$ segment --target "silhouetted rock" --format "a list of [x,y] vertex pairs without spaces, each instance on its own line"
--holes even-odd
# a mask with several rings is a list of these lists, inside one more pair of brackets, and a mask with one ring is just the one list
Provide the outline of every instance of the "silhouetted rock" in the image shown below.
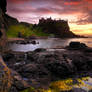
[[87,45],[83,43],[77,42],[70,42],[69,47],[71,49],[83,49],[87,48]]
[[86,53],[91,53],[92,52],[92,48],[87,48],[83,51]]
[[3,17],[4,14],[2,10],[0,8],[0,52],[4,50],[6,46],[7,40],[6,34],[5,31],[6,24],[4,20],[4,15]]
[[2,33],[0,30],[0,38],[1,38],[3,34]]
[[57,37],[65,37],[63,38],[68,37],[79,37],[72,32],[70,30],[68,23],[68,21],[62,20],[52,20],[51,18],[47,18],[47,19],[42,18],[41,20],[40,18],[38,25],[33,26],[35,27],[39,27],[46,33],[50,34],[54,34],[56,38]]
[[9,28],[9,26],[14,25],[20,24],[19,23],[17,19],[6,14],[4,14],[4,20],[7,26],[6,28]]
[[43,48],[39,48],[33,51],[36,52],[43,52],[47,50]]
[[0,7],[2,10],[4,14],[6,12],[6,8],[7,4],[6,0],[0,0]]

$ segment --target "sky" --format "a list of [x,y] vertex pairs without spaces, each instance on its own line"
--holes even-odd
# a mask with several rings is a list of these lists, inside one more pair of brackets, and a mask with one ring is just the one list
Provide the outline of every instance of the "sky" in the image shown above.
[[92,0],[7,0],[8,4],[7,5],[7,14],[8,14],[16,18],[20,21],[22,21],[30,23],[38,23],[39,19],[43,17],[46,18],[52,17],[52,19],[61,19],[68,20],[70,28],[70,30],[77,34],[82,35],[92,36]]

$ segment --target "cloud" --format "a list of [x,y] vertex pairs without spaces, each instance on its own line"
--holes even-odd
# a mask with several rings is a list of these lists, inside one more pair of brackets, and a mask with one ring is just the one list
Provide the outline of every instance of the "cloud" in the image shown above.
[[[20,18],[17,16],[24,15],[25,18],[23,20],[25,19],[25,21],[29,21],[28,20],[26,17],[30,18],[26,15],[30,15],[30,17],[32,17],[36,15],[37,16],[47,16],[51,14],[56,14],[61,16],[63,15],[67,16],[68,15],[76,16],[76,18],[78,18],[76,22],[74,19],[73,23],[74,22],[78,24],[92,23],[92,17],[91,19],[92,13],[92,0],[7,0],[8,2],[8,7],[7,5],[8,11],[7,13],[13,15],[13,16],[18,18],[19,20]],[[23,17],[21,17],[21,20],[22,20]],[[36,19],[37,21],[37,18]]]

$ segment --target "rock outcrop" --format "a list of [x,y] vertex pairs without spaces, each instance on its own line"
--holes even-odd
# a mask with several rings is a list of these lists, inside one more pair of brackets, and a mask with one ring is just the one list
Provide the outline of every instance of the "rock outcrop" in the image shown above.
[[[4,28],[8,28],[10,25],[15,25],[15,24],[18,24],[19,23],[18,20],[16,18],[14,18],[6,14],[6,11],[7,11],[7,1],[6,0],[0,0],[0,16],[1,16],[1,13],[3,17],[2,19],[3,19]],[[1,22],[2,20],[0,19],[0,23],[2,23],[2,22]],[[2,13],[1,12],[2,11]],[[0,25],[1,26],[1,24]],[[3,14],[2,13],[3,13]]]
[[[16,91],[11,91],[12,86],[13,88],[12,84],[14,84],[13,81],[14,81],[13,74],[12,76],[11,71],[7,66],[3,60],[2,55],[4,50],[5,51],[6,50],[7,40],[6,33],[6,29],[8,25],[8,21],[7,23],[8,19],[6,16],[8,16],[4,13],[6,13],[6,7],[7,3],[6,5],[6,0],[0,0],[0,92],[18,92]],[[6,20],[7,18],[7,22]]]
[[6,8],[7,4],[6,0],[0,0],[0,7],[2,10],[4,14],[6,12]]
[[0,57],[0,92],[9,92],[11,87],[12,81],[11,73],[9,69],[4,62],[1,56]]
[[[44,88],[48,86],[51,81],[55,81],[71,77],[80,77],[88,75],[90,75],[92,70],[92,52],[88,53],[90,52],[85,53],[84,51],[79,49],[80,50],[72,50],[56,51],[48,51],[44,50],[40,51],[39,50],[31,52],[23,53],[14,52],[10,52],[6,54],[3,55],[4,60],[7,64],[9,68],[13,68],[12,69],[17,71],[23,78],[25,80],[34,87],[40,87]],[[25,57],[26,54],[26,59]]]
[[6,23],[5,24],[4,17],[3,18],[4,14],[1,8],[0,10],[0,52],[2,49],[3,51],[6,46],[7,40],[7,39],[5,31]]
[[65,37],[63,38],[68,37],[77,37],[77,35],[76,35],[72,32],[70,30],[68,23],[68,21],[62,20],[54,20],[50,18],[44,19],[43,17],[41,20],[40,18],[38,25],[37,23],[36,27],[40,27],[44,32],[50,34],[54,34],[55,37]]

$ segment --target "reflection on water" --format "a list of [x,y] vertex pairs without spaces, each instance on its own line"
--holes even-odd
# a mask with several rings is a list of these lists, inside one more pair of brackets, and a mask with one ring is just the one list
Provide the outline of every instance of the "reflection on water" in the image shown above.
[[69,42],[74,41],[78,41],[84,43],[90,47],[92,47],[92,38],[77,38],[65,39],[53,38],[49,38],[47,39],[35,39],[37,40],[35,41],[40,43],[35,45],[31,44],[22,45],[18,44],[14,44],[10,45],[10,48],[15,51],[24,51],[22,52],[32,51],[38,48],[50,48],[63,47],[67,46],[69,43]]

